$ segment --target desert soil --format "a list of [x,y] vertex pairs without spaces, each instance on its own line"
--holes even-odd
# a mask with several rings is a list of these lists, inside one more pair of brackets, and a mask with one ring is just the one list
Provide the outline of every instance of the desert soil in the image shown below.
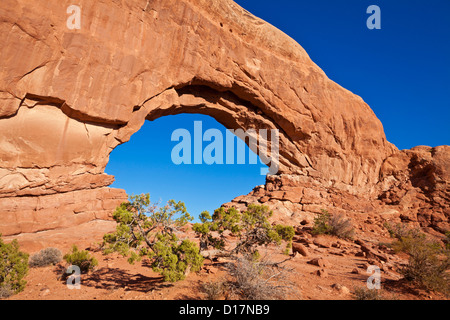
[[[100,261],[95,271],[81,276],[80,289],[69,289],[65,282],[59,278],[66,266],[64,261],[57,265],[30,269],[26,277],[27,285],[24,291],[9,298],[11,300],[181,300],[194,300],[205,299],[205,295],[201,289],[203,283],[223,279],[226,273],[223,261],[213,261],[207,260],[199,273],[190,273],[185,280],[174,283],[167,283],[143,261],[130,266],[125,257],[116,254],[103,255],[99,248],[103,234],[114,230],[116,223],[107,221],[94,221],[81,226],[67,229],[63,232],[55,230],[9,237],[5,237],[6,243],[14,238],[18,240],[22,250],[31,254],[47,247],[56,247],[66,254],[74,243],[81,249],[86,249]],[[445,299],[442,295],[415,288],[403,280],[397,269],[407,262],[406,257],[390,252],[388,248],[380,251],[378,244],[384,241],[389,243],[390,239],[377,236],[364,241],[383,257],[387,257],[387,261],[375,260],[362,254],[360,246],[352,241],[348,241],[329,236],[312,236],[306,232],[301,232],[295,236],[295,242],[302,243],[307,250],[308,256],[296,254],[285,265],[293,270],[289,277],[294,289],[288,299],[295,300],[354,300],[354,288],[366,287],[367,279],[372,275],[366,272],[369,265],[375,264],[381,268],[381,292],[386,299],[405,300],[418,300]],[[270,247],[271,259],[278,261],[288,258],[280,253],[280,248]],[[320,258],[321,267],[310,263],[315,258]]]

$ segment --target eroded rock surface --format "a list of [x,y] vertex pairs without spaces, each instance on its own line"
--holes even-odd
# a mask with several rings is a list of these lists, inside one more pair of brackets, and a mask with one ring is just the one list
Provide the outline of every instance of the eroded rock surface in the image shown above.
[[449,207],[449,147],[431,148],[422,147],[407,151],[400,151],[386,140],[382,125],[370,108],[362,99],[330,80],[299,44],[277,29],[246,11],[231,0],[178,0],[76,1],[81,10],[81,28],[72,30],[67,27],[69,1],[43,0],[1,0],[0,8],[0,158],[0,233],[11,234],[60,228],[94,219],[107,218],[117,204],[126,199],[125,191],[108,188],[114,178],[103,173],[111,151],[140,129],[145,120],[181,113],[200,113],[212,116],[230,129],[278,129],[280,133],[280,169],[278,175],[268,177],[266,185],[233,202],[244,204],[249,201],[267,203],[276,208],[280,219],[308,216],[328,207],[345,212],[382,212],[393,210],[439,232],[448,229]]

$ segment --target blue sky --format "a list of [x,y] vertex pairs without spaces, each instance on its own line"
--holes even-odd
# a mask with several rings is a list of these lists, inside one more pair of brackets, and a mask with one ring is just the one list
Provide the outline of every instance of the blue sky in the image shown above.
[[[260,169],[267,167],[259,162],[255,165],[246,164],[237,165],[237,157],[235,157],[235,164],[211,165],[197,165],[173,164],[171,155],[173,148],[178,145],[181,141],[171,141],[173,131],[180,128],[185,129],[192,133],[192,143],[194,139],[194,121],[201,121],[203,134],[209,129],[219,129],[222,133],[224,144],[226,140],[226,128],[220,124],[212,117],[196,114],[184,114],[159,118],[151,122],[147,121],[141,129],[131,137],[130,141],[117,147],[112,152],[105,172],[114,175],[116,180],[112,187],[125,189],[129,195],[133,194],[150,193],[152,202],[160,202],[164,204],[171,199],[185,202],[188,212],[196,218],[204,209],[212,212],[223,204],[241,195],[249,193],[254,187],[265,183],[265,176],[260,175]],[[249,159],[250,151],[246,145],[246,159]],[[211,143],[203,142],[203,149]],[[194,159],[194,152],[192,147],[192,164]],[[226,151],[223,158],[226,163]],[[237,150],[237,142],[234,149]]]
[[[325,71],[328,77],[361,97],[369,104],[383,124],[388,140],[401,149],[408,149],[418,145],[438,146],[450,143],[450,0],[370,0],[317,0],[313,1],[295,0],[236,0],[239,5],[282,30],[302,45],[315,63]],[[149,122],[126,143],[116,148],[111,154],[106,172],[115,176],[117,181],[111,186],[124,189],[130,194],[150,193],[153,201],[174,199],[184,201],[190,213],[196,217],[203,210],[211,211],[237,196],[250,192],[255,185],[264,184],[265,179],[260,174],[261,165],[174,165],[171,160],[171,150],[178,142],[171,142],[171,134],[175,129],[182,128],[191,129],[195,120],[203,121],[204,130],[216,128],[224,132],[225,128],[210,117],[199,115],[179,115],[162,118]],[[370,5],[378,5],[381,10],[381,30],[369,30],[365,24],[370,15],[365,12]]]

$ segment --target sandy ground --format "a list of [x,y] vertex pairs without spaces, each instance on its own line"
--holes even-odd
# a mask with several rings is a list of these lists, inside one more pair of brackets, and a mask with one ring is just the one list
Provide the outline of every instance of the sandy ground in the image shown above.
[[[59,277],[67,266],[64,261],[57,265],[39,268],[31,268],[26,278],[27,285],[24,291],[9,298],[11,300],[194,300],[205,299],[205,295],[201,288],[203,283],[220,280],[227,274],[223,262],[214,262],[207,260],[199,273],[190,273],[185,280],[174,283],[165,283],[159,275],[151,270],[144,260],[133,265],[129,265],[126,258],[116,254],[106,256],[97,250],[104,234],[113,230],[116,223],[105,221],[94,221],[78,227],[64,230],[64,232],[56,230],[3,238],[7,242],[14,238],[18,240],[22,250],[31,254],[47,247],[55,247],[61,250],[63,254],[68,252],[74,243],[81,249],[87,249],[98,259],[99,264],[93,272],[81,276],[80,289],[72,289]],[[319,242],[324,246],[308,245],[308,256],[296,255],[284,265],[293,269],[289,276],[293,287],[288,298],[294,300],[354,300],[353,292],[355,288],[366,286],[367,280],[371,275],[366,272],[371,261],[358,254],[359,250],[357,244],[328,236],[322,236]],[[401,279],[401,275],[395,269],[407,260],[403,256],[389,255],[389,263],[380,263],[381,271],[381,292],[386,299],[405,300],[418,300],[443,299],[442,295],[416,289]],[[286,256],[279,253],[279,248],[268,248],[272,260],[279,261],[286,259]],[[315,258],[322,258],[327,265],[321,267],[308,263]]]

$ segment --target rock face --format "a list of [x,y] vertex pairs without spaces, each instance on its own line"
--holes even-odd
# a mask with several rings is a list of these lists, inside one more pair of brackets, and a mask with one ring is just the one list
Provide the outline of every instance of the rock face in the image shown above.
[[407,150],[399,151],[386,158],[382,165],[378,182],[373,187],[375,191],[372,195],[368,193],[354,193],[354,188],[347,189],[330,186],[317,179],[310,176],[284,174],[267,177],[265,185],[256,187],[250,194],[239,197],[226,205],[243,209],[250,203],[261,203],[268,206],[274,210],[276,220],[299,223],[305,222],[312,223],[315,216],[325,210],[331,213],[343,214],[361,221],[365,220],[370,224],[374,223],[373,217],[380,218],[379,225],[386,221],[393,222],[403,222],[410,223],[412,227],[421,227],[424,231],[435,235],[444,234],[450,230],[449,218],[450,214],[450,146],[430,147],[420,146]]
[[282,32],[251,14],[230,0],[180,0],[76,1],[80,9],[80,29],[68,29],[70,1],[48,1],[2,0],[0,4],[0,128],[0,232],[6,235],[60,228],[90,220],[107,218],[118,203],[126,199],[125,191],[108,188],[114,178],[103,173],[111,151],[140,129],[145,120],[181,113],[199,113],[209,115],[230,129],[278,129],[280,133],[280,168],[277,175],[268,176],[266,186],[232,202],[236,204],[252,201],[266,203],[278,209],[278,218],[295,220],[316,212],[324,206],[354,212],[392,208],[400,210],[411,220],[440,231],[448,229],[449,205],[449,147],[431,148],[422,147],[401,152],[386,140],[382,125],[370,108],[362,99],[330,80],[320,68],[314,64],[301,46]]

